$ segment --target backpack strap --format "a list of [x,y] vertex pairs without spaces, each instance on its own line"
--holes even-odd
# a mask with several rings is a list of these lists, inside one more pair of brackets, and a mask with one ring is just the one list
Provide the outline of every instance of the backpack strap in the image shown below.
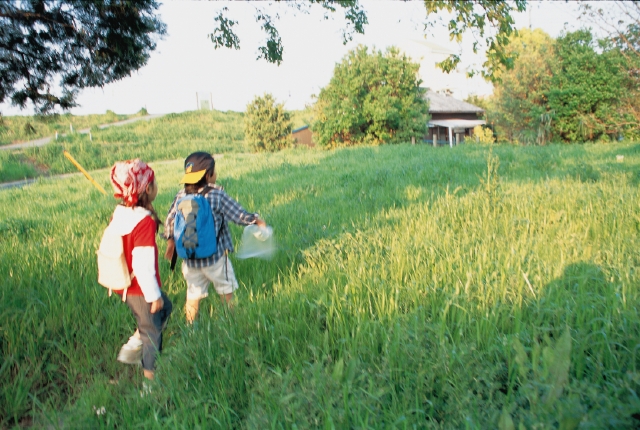
[[[202,190],[199,194],[201,194],[204,198],[211,190],[215,189],[214,188],[207,184]],[[220,236],[221,232],[224,225],[224,214],[220,213],[222,219],[221,226],[220,224],[216,237],[217,241]],[[212,211],[212,215],[214,218],[214,224],[215,222],[215,218],[213,214],[213,209]]]
[[170,270],[173,271],[174,271],[177,260],[177,251],[174,244],[174,248],[171,260],[170,266]]

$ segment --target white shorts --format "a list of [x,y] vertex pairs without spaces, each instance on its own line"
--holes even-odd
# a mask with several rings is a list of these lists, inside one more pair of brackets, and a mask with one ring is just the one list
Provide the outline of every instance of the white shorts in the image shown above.
[[211,281],[217,293],[221,295],[231,294],[238,289],[238,285],[231,262],[227,257],[221,257],[214,265],[201,268],[189,268],[184,260],[182,263],[182,272],[187,284],[187,300],[198,300],[208,296],[208,286]]

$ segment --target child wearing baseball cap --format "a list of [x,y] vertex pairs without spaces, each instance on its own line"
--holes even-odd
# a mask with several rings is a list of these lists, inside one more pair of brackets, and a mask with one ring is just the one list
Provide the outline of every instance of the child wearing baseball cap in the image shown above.
[[249,213],[237,202],[226,193],[221,186],[216,184],[215,160],[212,155],[206,152],[195,152],[186,157],[184,167],[185,173],[180,182],[185,187],[177,193],[170,207],[165,223],[165,237],[168,241],[165,258],[172,259],[176,248],[174,233],[176,215],[181,208],[179,203],[188,195],[201,194],[209,204],[214,221],[217,245],[214,253],[208,257],[183,259],[182,272],[187,284],[186,319],[188,323],[193,323],[198,313],[200,300],[208,296],[208,287],[211,282],[223,302],[231,306],[234,291],[239,287],[228,254],[234,249],[227,221],[243,226],[254,224],[266,228],[265,222],[255,213]]

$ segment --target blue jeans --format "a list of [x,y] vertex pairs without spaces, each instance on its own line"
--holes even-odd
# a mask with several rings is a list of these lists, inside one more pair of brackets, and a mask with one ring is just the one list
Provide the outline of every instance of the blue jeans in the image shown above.
[[143,369],[151,371],[155,370],[155,362],[157,354],[162,351],[162,332],[169,317],[172,311],[172,303],[163,291],[160,293],[164,303],[163,308],[154,314],[150,313],[151,304],[146,302],[143,296],[127,295],[126,302],[136,319],[139,332],[142,343],[142,365]]

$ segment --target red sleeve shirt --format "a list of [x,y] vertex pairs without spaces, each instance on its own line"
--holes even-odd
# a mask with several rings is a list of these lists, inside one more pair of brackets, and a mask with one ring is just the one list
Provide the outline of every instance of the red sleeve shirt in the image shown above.
[[[155,270],[155,275],[159,286],[161,287],[161,282],[159,274],[158,259],[158,253],[156,239],[156,223],[150,216],[146,216],[143,220],[139,222],[130,234],[123,236],[123,247],[125,257],[129,271],[132,272],[132,252],[135,247],[153,247],[154,251],[154,261],[147,264],[154,264]],[[127,295],[133,295],[142,296],[143,294],[136,277],[134,277],[127,291]],[[122,294],[122,291],[115,291],[119,294]]]

